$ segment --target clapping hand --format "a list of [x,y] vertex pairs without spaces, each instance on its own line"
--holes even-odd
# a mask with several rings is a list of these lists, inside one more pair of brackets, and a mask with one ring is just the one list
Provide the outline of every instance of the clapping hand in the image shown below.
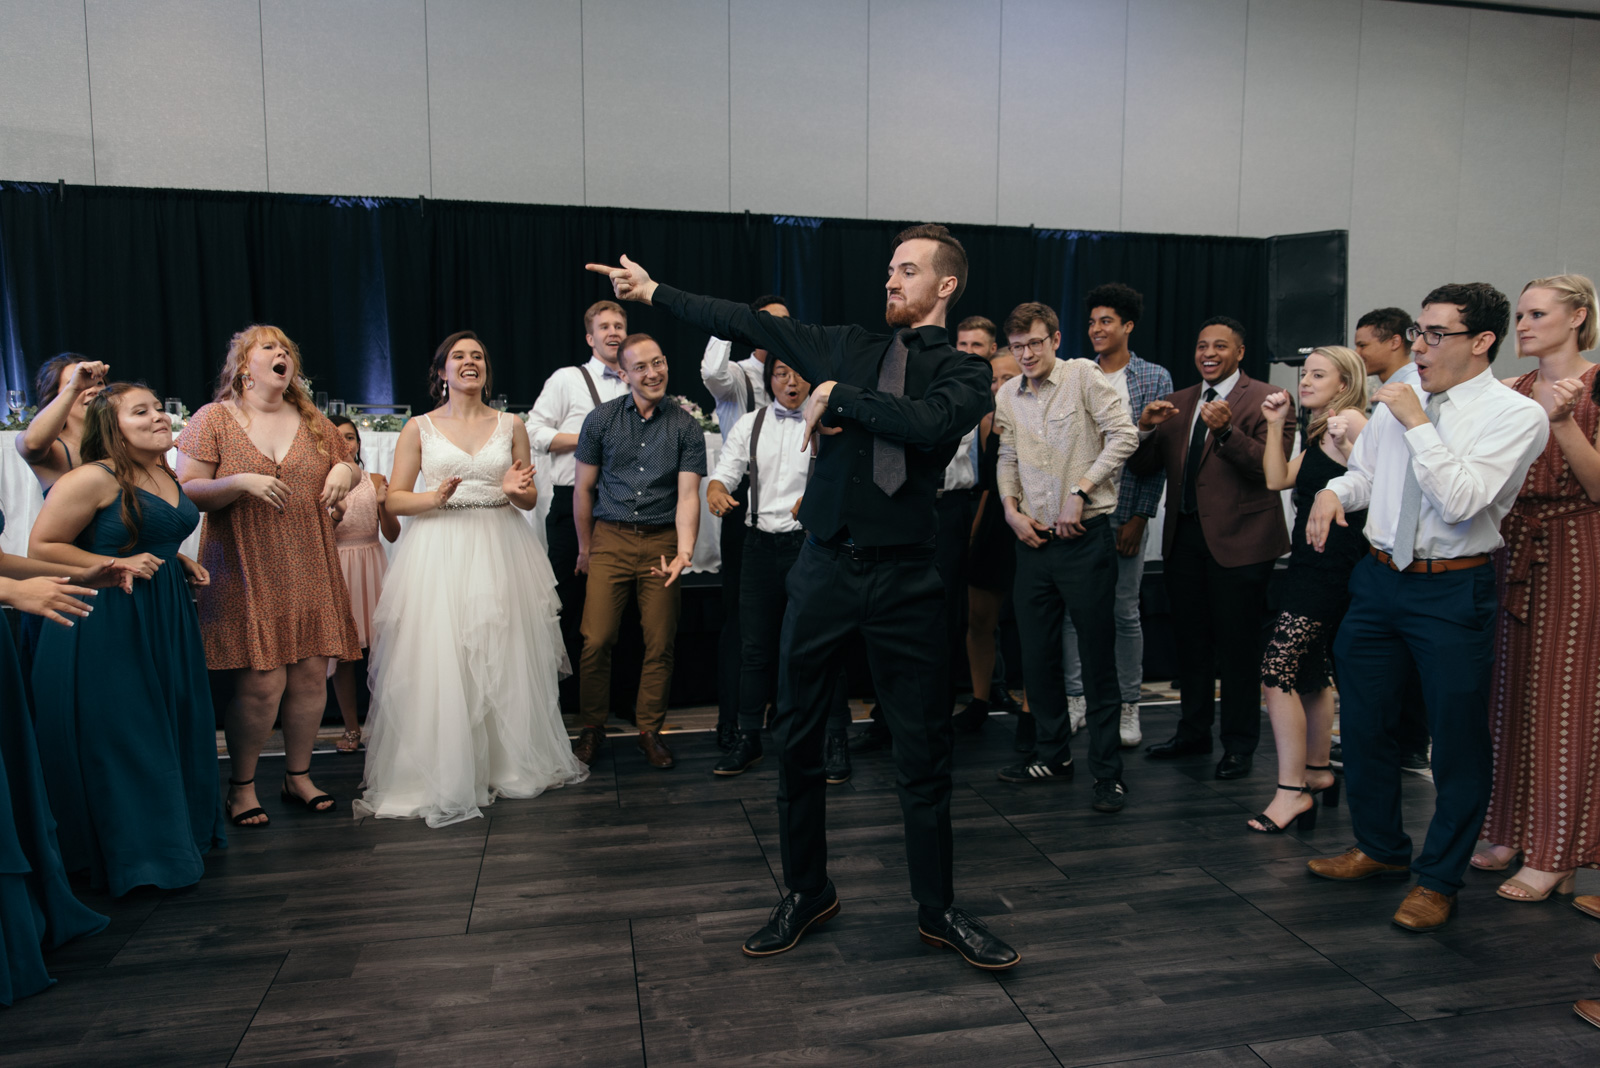
[[1219,432],[1227,428],[1231,422],[1231,408],[1226,400],[1220,399],[1203,403],[1200,410],[1200,419],[1214,432]]
[[534,468],[526,461],[518,459],[514,461],[503,477],[501,490],[509,499],[524,496],[534,485]]
[[1177,415],[1178,411],[1177,407],[1169,401],[1163,400],[1157,400],[1149,403],[1144,409],[1138,421],[1138,429],[1147,431],[1152,430]]
[[165,562],[159,557],[149,553],[141,553],[130,557],[118,559],[117,564],[134,578],[149,580],[153,578]]
[[585,265],[588,271],[604,275],[610,279],[615,296],[620,300],[636,301],[649,304],[657,284],[650,277],[647,271],[624,254],[620,257],[621,267],[613,267],[604,264],[590,263]]
[[652,566],[650,570],[651,577],[660,577],[665,579],[664,587],[669,587],[676,581],[683,570],[691,564],[691,557],[687,554],[679,552],[670,562],[662,554],[660,567]]
[[1551,384],[1549,396],[1545,404],[1549,420],[1553,424],[1570,420],[1584,388],[1581,378],[1565,378]]
[[387,480],[383,476],[379,475],[372,478],[374,486],[376,498],[376,502],[380,508],[386,504],[388,487]]
[[70,577],[68,580],[75,585],[97,590],[103,588],[116,587],[131,594],[134,575],[133,569],[115,558],[108,558]]
[[434,499],[433,508],[442,508],[447,504],[462,481],[461,476],[454,476],[443,481],[432,493]]
[[1280,391],[1271,395],[1263,401],[1261,408],[1262,414],[1269,424],[1280,425],[1285,422],[1293,407],[1289,394],[1285,391]]

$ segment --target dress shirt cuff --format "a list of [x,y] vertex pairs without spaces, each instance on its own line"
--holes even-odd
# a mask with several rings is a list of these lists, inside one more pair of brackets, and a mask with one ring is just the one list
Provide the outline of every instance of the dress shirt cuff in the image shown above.
[[821,420],[822,424],[828,426],[837,426],[845,419],[858,418],[856,407],[861,397],[862,390],[856,386],[837,382],[831,389],[828,403]]
[[559,433],[556,429],[544,426],[529,426],[530,449],[533,453],[544,454],[549,454],[554,437]]
[[1156,432],[1154,428],[1147,430],[1136,425],[1138,436],[1141,443],[1146,440]]
[[1405,431],[1404,436],[1413,457],[1419,457],[1436,446],[1445,447],[1438,433],[1437,428],[1432,422],[1425,421],[1417,426]]
[[1365,494],[1359,492],[1358,480],[1347,474],[1330,479],[1323,488],[1334,492],[1345,512],[1358,511],[1367,506],[1368,501]]
[[[1097,490],[1105,483],[1110,483],[1115,478],[1122,466],[1121,462],[1109,462],[1098,458],[1089,468],[1083,477]],[[1070,493],[1073,487],[1077,486],[1077,480],[1073,480],[1065,488],[1066,492]]]

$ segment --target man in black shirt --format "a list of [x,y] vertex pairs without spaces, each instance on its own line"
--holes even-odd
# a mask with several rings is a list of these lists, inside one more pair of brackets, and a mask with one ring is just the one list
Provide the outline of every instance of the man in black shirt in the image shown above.
[[952,350],[943,325],[966,280],[966,256],[960,244],[941,226],[917,226],[899,234],[888,271],[886,317],[896,335],[872,334],[858,327],[819,327],[757,312],[742,304],[693,295],[659,284],[626,256],[619,267],[588,265],[611,279],[617,298],[653,303],[710,333],[764,348],[815,384],[805,409],[809,440],[817,444],[816,463],[798,514],[809,538],[788,578],[790,595],[781,638],[778,706],[773,728],[781,753],[778,806],[786,895],[764,927],[744,943],[745,954],[764,957],[791,949],[810,926],[836,915],[840,900],[826,872],[824,734],[831,693],[847,642],[864,641],[893,738],[912,892],[919,904],[918,933],[930,945],[949,946],[978,968],[1009,969],[1021,957],[953,902],[950,817],[952,730],[943,623],[944,591],[934,565],[935,497],[955,448],[990,407],[989,370],[983,359]]

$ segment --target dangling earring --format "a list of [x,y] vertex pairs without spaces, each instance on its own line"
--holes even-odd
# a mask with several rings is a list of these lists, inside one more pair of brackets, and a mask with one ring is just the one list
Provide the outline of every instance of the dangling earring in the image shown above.
[[243,376],[243,387],[246,391],[254,388],[254,382],[253,377],[249,372],[245,372]]
[[447,380],[441,380],[442,392],[442,402],[448,403],[449,397],[449,388]]

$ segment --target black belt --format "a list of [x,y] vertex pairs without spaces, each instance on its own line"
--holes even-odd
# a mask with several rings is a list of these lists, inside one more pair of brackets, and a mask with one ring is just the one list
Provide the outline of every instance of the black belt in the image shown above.
[[776,545],[787,546],[801,543],[807,539],[808,535],[804,529],[784,532],[772,532],[764,531],[754,528],[747,528],[745,534],[746,538],[754,538],[766,540]]
[[637,535],[649,536],[675,530],[675,524],[662,524],[658,525],[623,522],[608,520],[596,520],[597,524],[608,526],[626,533]]
[[957,499],[970,500],[975,492],[975,488],[970,488],[950,489],[940,489],[936,490],[936,500],[944,500]]
[[920,543],[880,546],[866,546],[842,539],[824,541],[811,534],[808,538],[808,544],[828,553],[857,561],[877,562],[919,560],[932,560],[936,553],[934,538]]

